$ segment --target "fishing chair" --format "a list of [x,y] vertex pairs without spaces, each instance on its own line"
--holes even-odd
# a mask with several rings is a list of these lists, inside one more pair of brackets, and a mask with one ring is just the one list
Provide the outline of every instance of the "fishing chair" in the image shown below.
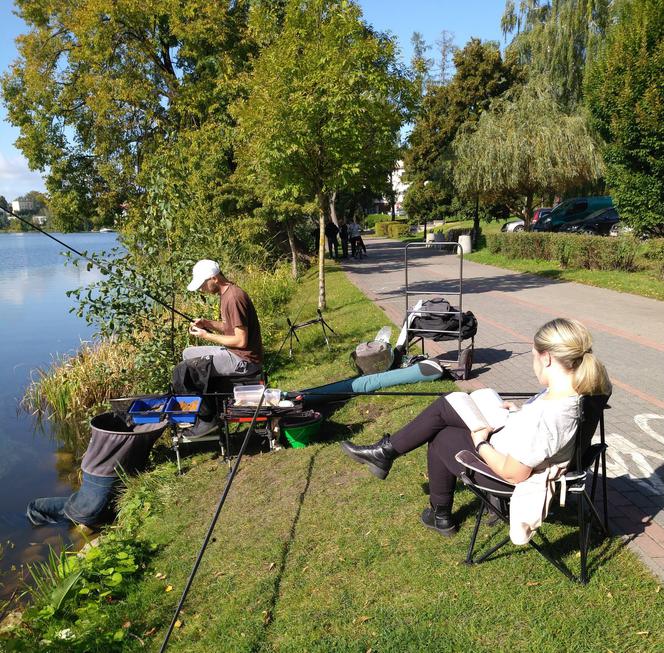
[[[575,437],[575,451],[566,473],[556,483],[559,489],[565,484],[567,493],[576,497],[580,556],[580,573],[577,578],[561,560],[555,558],[541,545],[531,539],[529,543],[547,560],[571,580],[584,584],[588,583],[587,557],[592,526],[594,520],[604,536],[608,535],[608,512],[606,478],[606,449],[603,411],[607,406],[608,396],[597,395],[593,396],[580,396],[579,401],[580,418]],[[473,557],[484,512],[492,513],[509,526],[509,514],[510,500],[515,487],[498,476],[474,452],[461,451],[455,457],[465,468],[460,479],[481,501],[465,562],[469,564],[478,564],[483,562],[510,540],[509,535],[479,556]],[[603,520],[593,504],[601,464]],[[592,481],[589,494],[586,487],[587,475],[592,466]],[[592,444],[592,440],[599,424],[600,442]],[[548,545],[546,537],[540,532],[539,537]]]
[[[214,414],[219,421],[223,422],[223,428],[211,434],[198,437],[188,437],[186,429],[174,429],[172,437],[172,445],[176,455],[178,473],[181,473],[181,465],[179,447],[183,444],[196,444],[208,442],[218,442],[222,458],[230,461],[229,455],[230,435],[229,422],[239,422],[246,421],[251,422],[251,418],[247,419],[241,418],[229,420],[226,416],[226,407],[228,400],[232,395],[234,387],[240,385],[267,385],[267,376],[262,370],[253,374],[238,374],[223,376],[209,376],[205,395],[211,395],[206,398],[212,401]],[[264,417],[257,417],[257,422],[266,421]]]

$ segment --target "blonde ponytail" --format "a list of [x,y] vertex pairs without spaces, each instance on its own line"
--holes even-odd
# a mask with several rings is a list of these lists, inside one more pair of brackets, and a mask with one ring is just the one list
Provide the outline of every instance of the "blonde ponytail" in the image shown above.
[[605,367],[592,352],[592,338],[585,326],[576,320],[561,318],[556,318],[542,326],[535,335],[534,346],[539,353],[547,352],[553,357],[564,367],[573,371],[573,379],[572,384],[576,392],[581,395],[593,395],[597,394],[610,395],[611,391],[611,384]]

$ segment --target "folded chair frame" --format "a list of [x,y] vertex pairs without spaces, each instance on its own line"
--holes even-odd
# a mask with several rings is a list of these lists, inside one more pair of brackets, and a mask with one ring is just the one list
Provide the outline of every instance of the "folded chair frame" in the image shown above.
[[[576,435],[575,453],[569,471],[555,483],[562,491],[576,496],[579,534],[580,572],[578,577],[560,560],[547,551],[552,546],[542,532],[537,535],[544,541],[545,547],[531,539],[529,544],[570,580],[584,584],[589,583],[587,559],[593,521],[604,536],[609,535],[606,478],[606,449],[604,421],[604,411],[608,397],[584,397],[579,401],[580,417]],[[465,562],[469,564],[481,564],[510,541],[509,535],[479,555],[475,551],[484,513],[493,514],[509,526],[509,504],[515,486],[496,475],[476,453],[468,451],[460,451],[455,458],[466,468],[461,475],[462,482],[481,501],[479,507]],[[594,504],[594,500],[601,468],[603,516],[601,517]],[[600,442],[592,445],[592,438],[599,425]],[[587,487],[588,473],[592,467],[592,481],[589,493]]]

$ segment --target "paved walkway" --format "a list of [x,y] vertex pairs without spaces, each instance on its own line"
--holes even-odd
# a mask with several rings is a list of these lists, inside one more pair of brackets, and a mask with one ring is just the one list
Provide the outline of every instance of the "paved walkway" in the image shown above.
[[[607,366],[614,388],[606,420],[610,515],[614,531],[625,534],[633,549],[655,573],[664,579],[664,302],[568,282],[561,282],[465,261],[463,265],[463,310],[472,310],[480,323],[475,342],[474,377],[460,385],[468,389],[489,386],[501,391],[534,391],[539,389],[531,368],[530,349],[533,335],[539,326],[555,316],[573,316],[588,326],[594,337],[594,350]],[[377,238],[367,241],[369,256],[361,260],[344,262],[344,268],[352,282],[381,307],[394,324],[402,325],[405,313],[404,278],[404,244]],[[409,249],[409,290],[458,292],[459,258],[432,248]],[[429,342],[429,354],[456,355],[456,344]]]

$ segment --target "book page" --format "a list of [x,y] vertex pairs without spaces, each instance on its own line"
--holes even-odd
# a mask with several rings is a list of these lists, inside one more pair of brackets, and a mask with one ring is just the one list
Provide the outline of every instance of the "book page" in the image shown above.
[[490,388],[482,388],[471,393],[470,396],[489,425],[495,430],[501,428],[505,425],[510,411],[504,407],[504,401],[496,391]]
[[446,395],[447,401],[454,409],[472,432],[483,428],[487,428],[491,424],[486,419],[470,395],[463,392],[454,392]]

